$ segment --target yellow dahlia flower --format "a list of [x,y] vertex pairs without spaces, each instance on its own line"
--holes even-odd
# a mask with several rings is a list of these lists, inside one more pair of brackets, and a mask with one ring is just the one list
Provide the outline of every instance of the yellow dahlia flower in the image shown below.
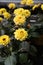
[[32,0],[27,0],[26,3],[26,5],[31,5],[35,2]]
[[16,39],[22,41],[26,39],[28,35],[27,31],[25,29],[21,28],[17,29],[14,33],[15,40]]
[[9,19],[11,16],[11,14],[7,12],[4,12],[3,15],[5,19]]
[[14,10],[14,14],[18,16],[19,15],[26,16],[24,17],[28,17],[32,14],[31,13],[29,10],[21,8],[17,8],[19,9]]
[[25,17],[29,17],[31,14],[32,13],[28,10],[24,10],[24,15]]
[[14,9],[16,7],[15,3],[9,3],[8,7],[10,8],[8,9]]
[[0,16],[0,22],[4,21],[3,20],[2,16],[1,18]]
[[13,20],[16,25],[23,25],[26,21],[26,20],[25,16],[19,15],[17,16],[15,16]]
[[43,11],[43,5],[42,3],[41,8]]
[[4,35],[0,36],[0,45],[4,45],[5,46],[10,43],[10,37],[7,35]]
[[14,14],[17,15],[23,15],[24,13],[24,9],[23,8],[19,8],[15,10],[14,9]]
[[1,8],[0,11],[0,15],[4,15],[2,14],[7,11],[6,10],[5,8]]
[[21,4],[30,5],[34,3],[34,1],[32,0],[21,0],[20,4],[21,2]]
[[21,0],[20,4],[21,3],[22,4],[26,4],[26,0]]

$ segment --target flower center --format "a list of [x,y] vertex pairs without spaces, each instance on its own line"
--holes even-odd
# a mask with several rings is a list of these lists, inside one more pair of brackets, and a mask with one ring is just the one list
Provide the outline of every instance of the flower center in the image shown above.
[[22,12],[22,11],[23,10],[19,11]]
[[21,17],[18,18],[21,19]]
[[28,14],[28,12],[25,13]]
[[20,35],[23,35],[23,31],[19,32],[22,34]]
[[3,41],[5,41],[5,38],[3,38]]

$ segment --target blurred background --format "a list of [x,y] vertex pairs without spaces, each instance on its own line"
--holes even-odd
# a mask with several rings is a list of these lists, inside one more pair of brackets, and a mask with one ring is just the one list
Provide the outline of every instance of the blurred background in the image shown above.
[[[0,0],[0,2],[20,2],[22,0]],[[34,0],[35,3],[39,3],[37,2],[43,3],[43,0]]]

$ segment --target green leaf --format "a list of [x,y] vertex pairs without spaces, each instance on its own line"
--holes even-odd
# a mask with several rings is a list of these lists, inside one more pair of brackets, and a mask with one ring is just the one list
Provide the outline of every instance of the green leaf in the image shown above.
[[22,52],[23,51],[29,51],[29,45],[30,47],[29,42],[25,41],[21,43],[20,42],[19,48],[21,49],[18,49]]
[[32,32],[31,35],[31,37],[35,38],[39,37],[39,34],[36,32]]
[[16,65],[16,59],[15,55],[13,56],[14,55],[7,57],[5,61],[5,65]]
[[29,58],[27,65],[33,65],[33,63]]
[[26,63],[28,58],[27,53],[21,53],[19,56],[19,61],[21,64]]
[[4,62],[0,62],[0,65],[4,65]]
[[30,48],[30,52],[29,52],[32,56],[36,56],[37,54],[37,50],[35,46],[31,45]]

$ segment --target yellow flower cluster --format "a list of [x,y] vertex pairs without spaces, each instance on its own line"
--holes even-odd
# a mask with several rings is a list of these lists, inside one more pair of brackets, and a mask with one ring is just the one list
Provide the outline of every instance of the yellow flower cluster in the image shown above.
[[3,15],[5,19],[9,19],[11,16],[11,14],[7,12],[4,12]]
[[28,35],[27,31],[25,29],[21,28],[17,29],[14,33],[15,40],[16,39],[22,41],[26,39]]
[[3,20],[2,16],[1,18],[0,16],[0,22],[4,21]]
[[0,36],[0,45],[4,45],[5,46],[10,43],[10,37],[7,35],[4,35]]
[[15,3],[9,3],[8,5],[9,9],[14,9],[16,7]]
[[0,15],[4,15],[2,14],[7,11],[6,10],[5,8],[1,8],[0,11]]
[[14,11],[15,16],[13,20],[16,25],[22,25],[26,22],[26,18],[30,16],[31,14],[31,12],[29,10],[21,8],[18,8],[15,10]]
[[32,0],[21,0],[21,2],[19,3],[26,5],[31,5],[35,2]]
[[37,9],[40,5],[41,4],[37,4],[33,6],[32,10],[35,10],[36,7]]
[[[4,8],[1,8],[0,11],[0,15],[3,15],[4,17],[4,18],[9,19],[11,16],[11,14],[7,12],[8,11]],[[0,19],[1,21],[2,19],[2,18]]]
[[42,3],[41,8],[43,11],[43,5]]
[[31,13],[29,10],[21,8],[17,8],[19,9],[14,10],[14,14],[17,15],[22,15],[26,17],[28,17],[32,14]]
[[26,20],[25,16],[19,15],[17,16],[15,16],[13,20],[16,25],[23,25],[26,21]]

